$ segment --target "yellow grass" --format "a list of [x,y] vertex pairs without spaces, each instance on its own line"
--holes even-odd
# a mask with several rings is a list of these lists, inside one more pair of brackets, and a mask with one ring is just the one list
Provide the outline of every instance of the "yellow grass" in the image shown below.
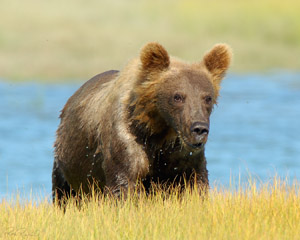
[[234,60],[233,71],[259,71],[273,69],[285,69],[300,70],[300,13],[300,0],[247,0],[243,1],[229,0],[216,0],[212,1],[196,0],[132,0],[128,1],[120,0],[66,0],[62,1],[56,0],[47,1],[43,0],[0,0],[0,78],[10,80],[45,80],[50,81],[66,79],[85,80],[100,72],[111,69],[120,69],[127,60],[137,55],[141,46],[149,41],[158,41],[165,45],[171,54],[190,61],[198,61],[205,52],[217,42],[226,42],[231,45],[234,51]]
[[166,198],[162,192],[148,198],[144,196],[133,197],[126,201],[116,201],[106,198],[100,198],[100,201],[93,200],[83,204],[80,211],[71,201],[68,205],[65,213],[45,200],[38,204],[32,201],[21,204],[19,200],[11,201],[3,200],[0,204],[0,239],[300,239],[300,208],[299,183],[288,184],[276,177],[272,183],[258,185],[250,182],[248,186],[237,190],[231,190],[216,188],[211,189],[208,197],[202,198],[195,193],[187,192],[179,199],[177,191]]

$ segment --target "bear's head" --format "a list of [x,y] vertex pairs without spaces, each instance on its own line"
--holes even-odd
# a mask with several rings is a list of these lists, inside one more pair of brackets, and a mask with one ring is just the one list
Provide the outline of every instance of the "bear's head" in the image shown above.
[[145,141],[152,136],[159,136],[162,145],[168,142],[174,142],[179,139],[181,144],[188,149],[196,151],[202,148],[206,142],[209,132],[210,115],[219,95],[220,85],[222,79],[229,66],[231,58],[231,52],[229,47],[224,44],[219,44],[215,46],[197,63],[188,64],[174,58],[170,58],[166,50],[159,43],[149,43],[143,47],[140,54],[139,69],[136,84],[130,98],[130,118],[134,132]]

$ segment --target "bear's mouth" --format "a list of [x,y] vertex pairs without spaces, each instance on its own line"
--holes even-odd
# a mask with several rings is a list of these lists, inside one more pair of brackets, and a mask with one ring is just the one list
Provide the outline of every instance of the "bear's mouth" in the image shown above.
[[202,148],[204,145],[205,144],[201,142],[199,143],[194,143],[196,144],[189,143],[185,141],[184,140],[184,144],[189,147],[194,149],[198,149],[197,150]]
[[205,143],[205,141],[196,143],[191,143],[185,139],[183,136],[182,138],[179,134],[179,139],[181,140],[181,144],[185,146],[187,148],[189,148],[195,150],[199,150],[203,148]]
[[203,143],[198,143],[196,144],[191,144],[191,147],[196,148],[201,148],[203,145]]

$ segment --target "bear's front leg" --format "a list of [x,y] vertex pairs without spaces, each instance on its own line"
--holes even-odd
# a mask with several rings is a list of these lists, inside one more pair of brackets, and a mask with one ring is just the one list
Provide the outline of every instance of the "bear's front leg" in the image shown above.
[[106,186],[105,191],[106,194],[114,196],[114,197],[126,199],[129,193],[130,194],[131,194],[135,192],[135,188],[137,180],[137,178],[135,181],[128,178],[128,174],[124,172],[118,172],[111,175],[110,173],[108,179],[107,177],[107,182]]
[[206,194],[208,192],[209,186],[208,172],[206,166],[206,161],[205,156],[204,158],[201,162],[200,167],[195,171],[194,175],[195,179],[194,178],[192,182],[194,182],[197,186],[196,185],[197,191],[198,191],[200,195]]
[[106,192],[110,193],[117,197],[121,197],[122,195],[126,198],[127,195],[135,192],[137,182],[148,174],[149,170],[149,161],[147,156],[142,146],[135,142],[133,138],[126,137],[126,141],[115,140],[110,142],[108,151],[103,155],[107,157],[104,159],[103,168],[105,173],[106,183]]

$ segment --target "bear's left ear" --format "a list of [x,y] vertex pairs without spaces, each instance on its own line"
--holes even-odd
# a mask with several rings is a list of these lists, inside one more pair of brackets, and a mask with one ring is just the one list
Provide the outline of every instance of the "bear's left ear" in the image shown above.
[[142,65],[143,69],[148,71],[155,70],[164,70],[169,67],[170,61],[170,59],[168,53],[164,48],[163,46],[158,43],[152,42],[150,42],[143,47],[140,53],[140,58]]
[[232,52],[230,47],[228,45],[224,44],[217,44],[204,56],[203,60],[204,64],[209,72],[212,74],[214,85],[215,83],[218,87],[220,85],[221,81],[225,75],[226,71],[228,68],[230,64],[232,56]]

